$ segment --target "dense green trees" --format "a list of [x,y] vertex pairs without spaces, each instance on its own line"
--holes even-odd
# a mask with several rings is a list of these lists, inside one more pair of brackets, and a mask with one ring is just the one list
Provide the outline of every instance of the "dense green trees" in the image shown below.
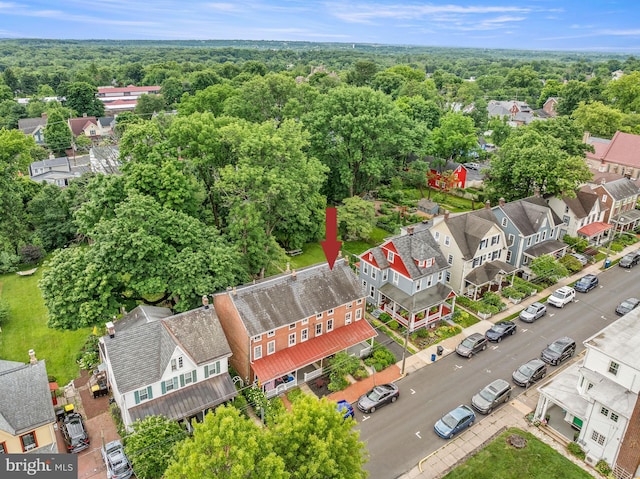
[[68,125],[62,109],[54,109],[49,111],[46,125],[44,131],[44,137],[47,148],[55,155],[61,156],[64,155],[65,150],[72,148],[73,142],[73,135]]
[[61,85],[60,92],[66,99],[65,106],[73,110],[76,116],[81,116],[85,115],[90,116],[100,117],[104,116],[104,104],[96,96],[98,92],[97,87],[85,82],[74,82]]

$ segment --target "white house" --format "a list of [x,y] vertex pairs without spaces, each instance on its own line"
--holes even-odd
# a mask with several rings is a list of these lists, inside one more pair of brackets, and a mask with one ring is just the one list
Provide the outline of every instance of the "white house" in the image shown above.
[[640,449],[637,443],[640,436],[640,404],[639,400],[640,384],[640,309],[636,309],[619,319],[584,341],[586,352],[584,358],[568,367],[539,388],[540,395],[534,417],[542,421],[552,407],[559,407],[564,414],[564,420],[580,431],[576,441],[586,453],[586,461],[594,466],[600,460],[606,461],[614,470],[615,477],[624,478],[637,477],[640,472]]
[[150,415],[162,415],[178,421],[186,421],[188,426],[191,419],[201,420],[207,411],[236,396],[236,389],[228,373],[228,359],[231,355],[231,351],[213,306],[207,306],[175,315],[167,308],[140,305],[115,323],[107,323],[108,335],[100,338],[100,352],[106,368],[114,399],[120,409],[124,424],[127,428],[135,421]]

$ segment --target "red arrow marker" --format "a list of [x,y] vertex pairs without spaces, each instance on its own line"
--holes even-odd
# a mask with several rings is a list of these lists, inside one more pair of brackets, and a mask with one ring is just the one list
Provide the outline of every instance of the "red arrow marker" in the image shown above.
[[336,259],[341,248],[342,242],[337,239],[337,208],[326,208],[326,226],[325,241],[320,242],[324,251],[330,270],[332,270]]

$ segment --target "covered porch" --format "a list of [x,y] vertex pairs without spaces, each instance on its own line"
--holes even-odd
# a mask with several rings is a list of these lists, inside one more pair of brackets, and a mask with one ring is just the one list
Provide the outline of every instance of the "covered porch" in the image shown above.
[[465,278],[465,295],[474,301],[488,290],[499,291],[504,287],[513,284],[514,277],[519,268],[499,260],[495,260],[484,264],[472,270]]
[[364,318],[351,324],[336,329],[330,332],[272,354],[253,362],[252,367],[254,377],[268,398],[278,395],[302,383],[307,382],[322,375],[327,358],[341,351],[346,351],[350,354],[363,357],[368,354],[373,346],[373,339],[377,334],[373,328]]
[[524,264],[528,264],[534,259],[546,255],[550,255],[557,259],[563,257],[566,253],[568,248],[567,244],[557,240],[548,240],[535,245],[527,249],[523,252],[524,258]]
[[640,225],[640,210],[632,209],[619,214],[612,217],[611,220],[615,225],[615,232],[622,232],[634,230],[636,228]]
[[607,223],[601,222],[594,222],[583,227],[577,230],[578,236],[582,237],[587,239],[589,245],[598,246],[606,242],[610,235],[610,231],[613,227],[612,225]]
[[378,289],[381,295],[381,309],[411,332],[426,326],[435,325],[437,321],[450,317],[455,305],[455,299],[456,295],[451,288],[439,282],[434,286],[410,295],[391,284],[387,283]]

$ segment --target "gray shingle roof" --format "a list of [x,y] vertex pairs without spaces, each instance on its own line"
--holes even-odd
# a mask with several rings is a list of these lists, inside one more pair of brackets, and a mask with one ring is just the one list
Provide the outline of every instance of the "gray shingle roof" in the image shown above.
[[179,347],[199,365],[232,354],[213,307],[206,310],[200,308],[173,316],[166,316],[168,309],[146,306],[137,308],[115,324],[116,333],[114,339],[108,336],[102,337],[115,381],[120,392],[125,393],[159,381],[176,348]]
[[638,194],[640,191],[640,189],[637,184],[633,181],[627,178],[623,178],[605,183],[601,186],[616,200],[618,200],[631,197]]
[[481,240],[483,239],[493,226],[498,224],[497,219],[492,211],[488,208],[482,208],[482,209],[450,217],[444,220],[452,235],[454,240],[461,251],[465,260],[468,260],[473,258]]
[[598,195],[592,192],[580,190],[576,192],[576,197],[572,198],[564,196],[562,198],[565,203],[578,218],[584,218],[588,216],[594,205],[599,199]]
[[[425,229],[414,233],[398,236],[390,239],[401,258],[411,278],[416,279],[433,274],[439,271],[449,268],[447,261],[430,231]],[[416,261],[431,259],[435,259],[431,267],[421,268],[416,264]]]
[[337,260],[332,271],[326,263],[297,271],[294,278],[292,274],[279,275],[253,285],[238,287],[235,293],[228,293],[236,307],[249,335],[254,336],[273,330],[299,320],[312,317],[316,314],[342,305],[360,298],[364,296],[361,286],[356,276],[344,260]]
[[538,232],[544,220],[551,213],[553,224],[550,226],[557,226],[563,222],[549,207],[543,198],[536,196],[526,198],[508,203],[499,207],[507,216],[517,228],[523,236],[529,236]]
[[46,126],[47,122],[47,118],[38,117],[34,118],[18,119],[18,129],[27,135],[31,134],[35,131],[38,126]]
[[35,364],[25,364],[17,362],[0,360],[0,408],[0,429],[12,435],[19,435],[32,430],[46,424],[55,422],[55,415],[48,384],[48,378],[45,363],[42,359]]

